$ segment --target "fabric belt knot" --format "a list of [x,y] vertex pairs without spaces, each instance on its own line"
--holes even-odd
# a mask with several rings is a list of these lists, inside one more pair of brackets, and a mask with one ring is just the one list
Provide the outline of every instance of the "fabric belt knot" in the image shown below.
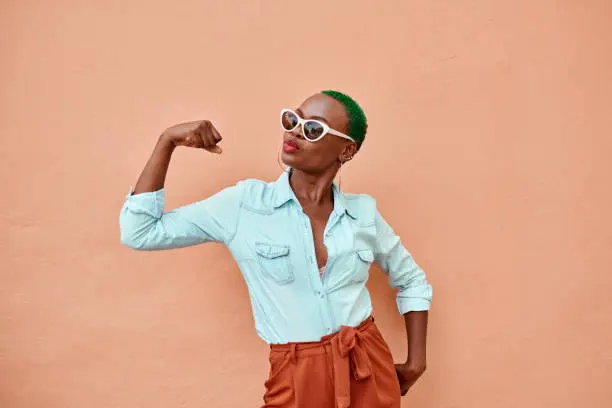
[[357,381],[369,378],[372,374],[371,363],[367,352],[361,345],[361,339],[360,330],[347,326],[342,326],[338,334],[331,339],[333,354],[332,353],[333,361],[336,404],[337,408],[346,408],[350,407],[350,372]]

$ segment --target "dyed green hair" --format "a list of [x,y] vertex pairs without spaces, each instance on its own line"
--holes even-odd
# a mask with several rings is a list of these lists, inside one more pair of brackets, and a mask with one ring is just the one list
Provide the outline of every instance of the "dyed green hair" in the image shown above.
[[364,112],[357,102],[349,96],[341,92],[330,90],[325,90],[320,93],[328,95],[340,102],[344,107],[348,115],[349,121],[347,135],[355,141],[357,145],[357,151],[360,148],[365,138],[367,127],[367,120]]

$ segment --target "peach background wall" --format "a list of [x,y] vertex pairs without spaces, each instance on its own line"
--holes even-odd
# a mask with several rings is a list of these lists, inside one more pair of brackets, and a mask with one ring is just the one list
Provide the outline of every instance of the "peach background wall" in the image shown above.
[[[345,191],[371,193],[435,286],[428,341],[428,369],[406,398],[404,406],[429,408],[612,407],[612,221],[610,108],[612,100],[612,3],[608,1],[356,1],[283,2],[279,1],[4,1],[0,2],[0,138],[1,144],[0,407],[13,408],[258,407],[267,370],[267,347],[255,335],[246,288],[226,249],[214,244],[157,253],[137,253],[119,245],[118,210],[164,128],[180,121],[211,118],[225,136],[221,157],[189,150],[177,150],[167,178],[167,209],[202,198],[244,177],[277,178],[279,140],[278,111],[325,87],[342,89],[360,100],[369,115],[370,129],[364,148],[342,176]],[[372,270],[371,285],[378,321],[398,361],[405,358],[405,333],[390,290],[380,271]]]

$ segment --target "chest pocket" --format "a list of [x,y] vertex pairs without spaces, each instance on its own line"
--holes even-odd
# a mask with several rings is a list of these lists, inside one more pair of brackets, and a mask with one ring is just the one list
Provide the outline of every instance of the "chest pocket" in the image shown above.
[[371,265],[374,261],[374,255],[372,249],[363,249],[355,251],[354,262],[354,272],[351,276],[351,282],[357,283],[366,281],[369,275],[369,270]]
[[255,248],[258,262],[263,272],[277,283],[282,285],[290,283],[294,280],[293,270],[289,258],[289,246],[280,244],[275,244],[260,242],[255,242]]

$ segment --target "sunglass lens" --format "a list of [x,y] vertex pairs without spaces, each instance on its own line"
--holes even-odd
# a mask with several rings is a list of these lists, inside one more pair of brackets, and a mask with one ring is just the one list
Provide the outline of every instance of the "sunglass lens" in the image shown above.
[[294,129],[298,124],[298,118],[293,112],[287,111],[283,113],[281,117],[281,121],[282,125],[285,130],[290,131]]
[[323,134],[324,130],[323,126],[319,123],[315,121],[309,120],[311,121],[306,121],[304,124],[304,137],[311,140],[317,139],[319,137]]

